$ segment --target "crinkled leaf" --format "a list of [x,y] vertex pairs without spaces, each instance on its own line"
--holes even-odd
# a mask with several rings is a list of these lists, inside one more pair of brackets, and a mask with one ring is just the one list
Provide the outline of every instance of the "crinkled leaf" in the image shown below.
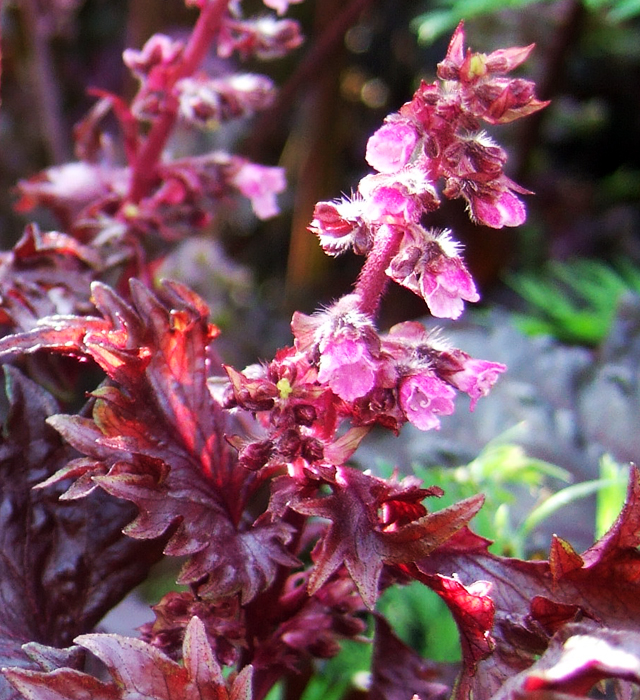
[[468,586],[463,585],[457,578],[437,574],[427,578],[423,576],[421,580],[441,596],[449,608],[455,620],[460,631],[460,642],[467,672],[471,674],[475,673],[478,662],[490,655],[495,647],[491,634],[494,619],[495,607],[489,593],[492,585],[485,581],[477,581]]
[[13,329],[24,331],[31,329],[40,317],[52,314],[85,313],[91,308],[89,301],[91,279],[102,266],[102,262],[97,251],[60,232],[41,232],[35,224],[27,226],[21,238],[11,251],[0,253],[0,307],[4,323],[8,322]]
[[[618,519],[602,539],[580,556],[567,542],[555,537],[552,543],[549,561],[523,561],[496,556],[470,542],[467,550],[453,539],[419,562],[415,576],[429,586],[442,571],[455,572],[460,583],[471,586],[480,580],[492,584],[489,596],[495,607],[494,623],[488,639],[493,647],[484,659],[465,654],[463,671],[454,696],[459,699],[473,697],[477,700],[493,698],[508,678],[531,667],[540,655],[546,651],[551,636],[578,619],[596,620],[601,626],[615,630],[635,632],[640,614],[640,597],[637,589],[640,576],[640,553],[637,548],[640,541],[640,473],[635,466],[631,471],[627,500]],[[469,617],[456,616],[462,638],[477,638],[478,622]],[[479,614],[487,614],[482,607]]]
[[[62,502],[57,499],[62,489],[34,490],[33,486],[65,464],[74,453],[46,423],[46,417],[57,410],[57,404],[46,391],[11,367],[5,367],[9,408],[0,443],[0,664],[30,667],[37,650],[30,647],[30,656],[26,655],[20,646],[33,640],[50,645],[63,646],[69,644],[75,635],[91,629],[107,611],[147,575],[149,567],[161,556],[161,543],[140,543],[122,535],[121,530],[132,516],[132,506],[97,493],[82,502]],[[5,700],[17,694],[0,678],[0,699]]]
[[56,317],[42,320],[34,331],[0,340],[0,352],[15,353],[16,347],[28,353],[32,347],[92,357],[114,383],[95,390],[92,418],[55,415],[49,422],[85,457],[68,465],[46,484],[71,477],[78,478],[66,497],[82,497],[98,485],[114,496],[134,502],[140,510],[137,518],[125,528],[128,535],[140,539],[156,538],[173,528],[166,554],[191,556],[180,577],[182,583],[202,582],[202,593],[222,598],[240,592],[247,601],[274,579],[278,564],[293,565],[298,561],[285,549],[292,531],[282,522],[240,523],[245,505],[257,483],[255,474],[237,466],[236,454],[224,438],[225,424],[221,409],[207,388],[208,345],[217,332],[208,322],[208,309],[200,298],[181,284],[166,282],[158,297],[138,282],[131,281],[132,306],[122,300],[113,290],[99,283],[93,285],[93,301],[102,318]]
[[610,679],[640,683],[640,633],[635,631],[604,628],[594,622],[568,623],[552,639],[548,649],[532,666],[508,681],[493,700],[535,699],[542,693],[563,693],[572,697],[586,697],[594,685],[603,680]]
[[75,642],[96,656],[103,662],[112,678],[111,682],[102,682],[90,675],[66,668],[45,672],[13,668],[4,670],[5,677],[29,700],[86,700],[89,696],[93,700],[122,700],[135,697],[153,698],[157,700],[251,700],[251,666],[247,667],[232,680],[226,681],[208,641],[203,623],[194,616],[187,627],[183,644],[183,665],[178,664],[156,648],[139,640],[118,635],[94,634],[80,635]]
[[[290,504],[293,509],[305,515],[327,518],[332,522],[329,529],[314,551],[315,565],[309,581],[309,590],[314,592],[344,563],[357,586],[366,605],[372,609],[378,596],[378,584],[384,564],[403,564],[422,558],[466,525],[479,509],[484,499],[481,494],[429,515],[420,502],[427,495],[434,495],[427,489],[419,489],[413,484],[408,487],[393,484],[348,467],[341,467],[336,470],[336,480],[330,484],[332,491],[330,496],[316,498],[294,497]],[[406,523],[387,525],[382,521],[379,511],[390,504],[398,510],[414,509],[415,517],[410,517]]]

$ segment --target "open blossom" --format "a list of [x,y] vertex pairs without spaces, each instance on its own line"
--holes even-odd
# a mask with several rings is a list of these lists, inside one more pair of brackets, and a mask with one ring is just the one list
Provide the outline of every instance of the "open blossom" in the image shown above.
[[182,42],[174,40],[165,35],[155,34],[148,39],[142,50],[127,48],[123,53],[123,61],[134,74],[142,79],[149,75],[156,66],[168,67],[176,63],[183,51],[184,46]]
[[357,296],[348,294],[326,311],[312,316],[296,313],[292,322],[292,328],[296,341],[296,348],[314,360],[318,367],[318,381],[330,387],[332,391],[345,401],[350,402],[367,394],[374,386],[380,366],[380,341],[377,331],[368,317],[357,310]]
[[71,226],[74,219],[86,206],[102,199],[122,196],[126,193],[129,182],[130,172],[128,168],[111,166],[107,164],[95,164],[82,161],[75,161],[49,168],[29,179],[20,181],[16,189],[20,197],[15,209],[22,212],[28,211],[37,206],[46,206],[52,210],[64,226]]
[[370,354],[364,342],[347,337],[338,336],[334,339],[327,341],[320,360],[318,376],[319,382],[328,384],[334,393],[344,400],[350,402],[368,393],[373,387],[375,382],[377,363]]
[[471,397],[470,410],[474,410],[476,404],[479,399],[488,394],[490,390],[498,378],[506,369],[505,364],[467,357],[464,361],[462,370],[452,374],[448,377],[448,381],[454,386],[460,390],[466,393]]
[[386,123],[371,136],[368,141],[365,158],[370,165],[379,172],[388,173],[396,172],[408,164],[419,139],[419,135],[415,128],[410,122],[403,120],[394,120]]
[[278,15],[282,15],[286,13],[290,4],[297,4],[303,1],[301,0],[263,0],[265,6],[276,11]]
[[219,37],[217,48],[218,55],[223,58],[229,58],[236,50],[242,59],[254,57],[260,60],[271,60],[282,57],[303,43],[303,38],[298,23],[290,19],[277,19],[272,14],[253,18],[239,19],[227,17],[223,24]]
[[420,276],[420,291],[432,314],[439,318],[459,318],[464,308],[463,300],[474,302],[480,300],[473,281],[460,258],[441,255],[435,261],[426,264]]
[[267,108],[273,102],[274,88],[273,82],[264,75],[244,73],[218,78],[209,78],[205,76],[188,77],[177,82],[176,87],[179,94],[179,105],[180,116],[188,122],[198,126],[208,127],[219,122],[250,115],[257,111]]
[[526,219],[526,210],[522,201],[508,188],[490,195],[467,196],[473,218],[480,223],[493,228],[512,227],[522,225]]
[[410,374],[401,380],[399,391],[400,404],[408,419],[413,425],[422,430],[439,429],[440,425],[439,415],[451,415],[454,411],[454,403],[455,391],[434,374],[428,371],[417,374]]
[[428,231],[419,226],[414,226],[406,231],[400,249],[385,272],[399,284],[406,287],[424,299],[433,315],[439,318],[458,318],[462,313],[465,301],[474,302],[480,300],[472,278],[458,254],[458,246],[450,237],[450,231]]
[[239,169],[231,179],[231,183],[245,196],[250,199],[255,214],[261,219],[266,219],[278,214],[279,210],[276,199],[276,195],[284,191],[286,187],[284,168],[264,166],[246,162]]
[[372,228],[387,224],[397,224],[401,225],[419,222],[422,215],[435,210],[439,205],[439,200],[433,185],[426,176],[424,169],[418,166],[408,166],[398,173],[389,174],[385,173],[370,174],[361,179],[358,189],[362,202],[363,216]]

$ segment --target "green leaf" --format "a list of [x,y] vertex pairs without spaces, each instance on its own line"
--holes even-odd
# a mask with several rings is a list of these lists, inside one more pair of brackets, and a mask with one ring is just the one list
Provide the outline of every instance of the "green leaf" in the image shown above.
[[524,521],[520,529],[523,535],[527,535],[535,528],[560,509],[576,501],[587,497],[596,493],[602,488],[614,485],[616,482],[611,479],[598,479],[579,483],[567,487],[555,493],[547,499],[530,513]]
[[604,454],[600,461],[600,480],[611,483],[606,486],[602,486],[597,492],[595,533],[597,539],[601,538],[609,529],[616,519],[621,511],[625,501],[628,479],[628,467],[618,464],[610,455]]

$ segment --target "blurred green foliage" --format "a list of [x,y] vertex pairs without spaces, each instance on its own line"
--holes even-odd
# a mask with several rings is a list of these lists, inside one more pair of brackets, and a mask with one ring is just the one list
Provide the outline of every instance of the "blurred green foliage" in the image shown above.
[[[429,44],[450,31],[463,19],[467,21],[505,10],[518,10],[537,2],[541,4],[540,0],[439,0],[434,3],[430,3],[433,7],[415,18],[412,26],[422,44]],[[582,0],[587,10],[602,13],[606,21],[614,23],[625,21],[640,15],[640,0]]]
[[607,336],[613,323],[620,299],[625,293],[640,294],[640,269],[627,260],[621,260],[613,267],[597,260],[577,259],[563,263],[553,261],[546,264],[540,274],[526,273],[513,274],[507,277],[508,284],[529,303],[529,308],[523,313],[514,314],[514,320],[519,329],[529,335],[550,335],[565,343],[592,346],[599,345]]

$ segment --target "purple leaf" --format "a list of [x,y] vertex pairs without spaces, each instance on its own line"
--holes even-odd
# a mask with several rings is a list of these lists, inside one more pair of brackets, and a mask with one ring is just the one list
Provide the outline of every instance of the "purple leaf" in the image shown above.
[[[11,367],[4,368],[10,406],[0,445],[0,630],[0,664],[33,667],[33,663],[21,648],[22,644],[34,640],[48,645],[65,646],[79,633],[91,629],[108,610],[145,577],[151,564],[157,560],[161,552],[161,543],[153,542],[142,545],[122,535],[121,529],[131,517],[131,507],[97,492],[82,502],[62,502],[57,499],[62,489],[34,490],[33,486],[67,463],[74,454],[44,420],[57,409],[55,401],[41,388]],[[0,699],[5,700],[15,697],[15,691],[0,678]]]

